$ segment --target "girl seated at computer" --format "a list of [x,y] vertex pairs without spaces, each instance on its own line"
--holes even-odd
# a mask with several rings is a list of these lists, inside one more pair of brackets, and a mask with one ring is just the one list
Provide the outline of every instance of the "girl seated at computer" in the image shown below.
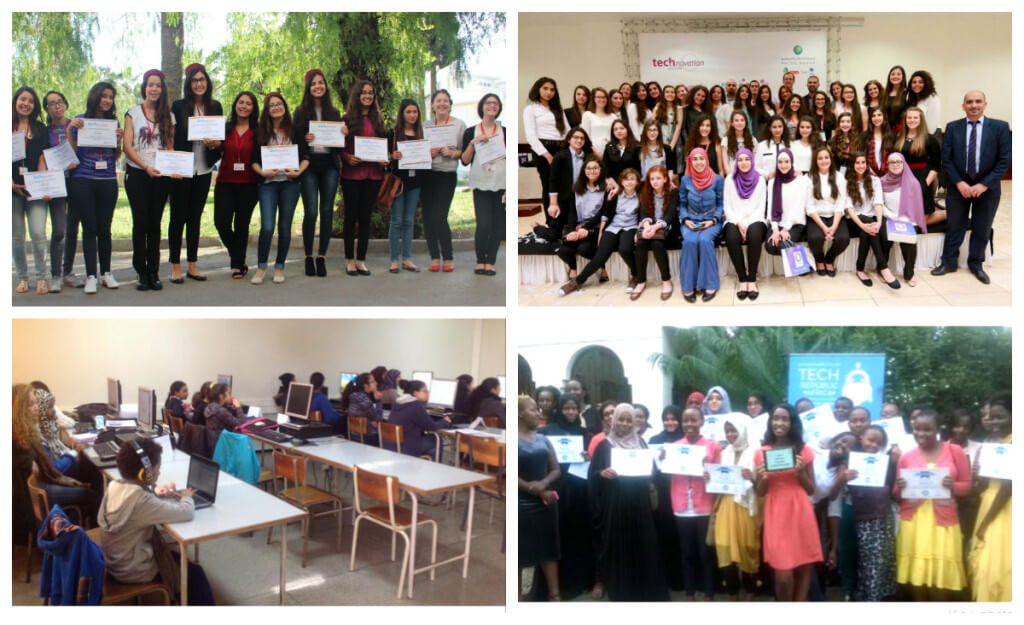
[[377,444],[378,426],[383,414],[381,396],[375,377],[370,373],[360,373],[355,381],[347,386],[342,395],[342,410],[350,417],[361,417],[367,419],[367,433],[364,438],[350,432],[350,438],[372,444]]
[[230,431],[245,422],[246,416],[239,401],[231,395],[230,387],[225,384],[215,384],[210,389],[207,395],[208,402],[205,409],[206,429],[215,432],[215,439],[211,442],[214,448],[222,430]]
[[[447,416],[437,421],[426,413],[425,405],[429,399],[429,389],[422,380],[400,380],[399,385],[403,392],[395,401],[388,419],[389,424],[402,426],[403,430],[401,453],[414,456],[427,454],[437,461],[437,435],[428,432],[451,427],[451,419]],[[394,445],[384,442],[384,448],[394,449]]]

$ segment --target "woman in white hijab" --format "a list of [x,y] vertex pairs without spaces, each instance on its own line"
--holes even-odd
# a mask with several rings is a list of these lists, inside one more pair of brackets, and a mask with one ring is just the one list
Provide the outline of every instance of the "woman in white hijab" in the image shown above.
[[756,588],[755,581],[759,566],[761,523],[758,498],[753,488],[755,447],[749,445],[748,432],[752,419],[741,413],[731,413],[724,418],[724,430],[728,445],[722,452],[721,459],[722,465],[734,465],[740,467],[745,481],[743,492],[733,495],[719,495],[714,518],[714,540],[719,566],[726,584],[726,590],[732,600],[748,601],[752,599]]

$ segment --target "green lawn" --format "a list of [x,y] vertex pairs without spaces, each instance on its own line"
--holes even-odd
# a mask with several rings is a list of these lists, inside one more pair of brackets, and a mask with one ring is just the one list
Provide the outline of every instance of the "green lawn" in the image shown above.
[[[475,221],[472,198],[472,193],[464,187],[459,187],[456,191],[449,215],[449,223],[452,230],[453,238],[472,238],[475,228]],[[120,187],[112,224],[112,238],[130,238],[132,225],[130,207],[122,185]],[[202,216],[201,227],[201,236],[217,237],[213,221],[213,189],[211,188]],[[293,234],[301,234],[303,207],[300,197],[293,220],[292,229]],[[387,224],[381,221],[380,211],[377,211],[374,230],[378,238],[387,238]],[[260,224],[258,204],[254,211],[249,230],[251,234],[258,234]],[[166,233],[168,229],[170,211],[169,202],[164,210],[161,231]],[[342,220],[336,210],[334,222],[334,236],[338,237],[342,230]],[[418,211],[416,225],[416,237],[421,236],[421,217]],[[339,202],[341,194],[339,189]]]

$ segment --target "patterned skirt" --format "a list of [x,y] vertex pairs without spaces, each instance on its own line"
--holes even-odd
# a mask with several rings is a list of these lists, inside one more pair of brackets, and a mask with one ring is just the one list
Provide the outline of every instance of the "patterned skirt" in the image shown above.
[[867,602],[880,601],[897,593],[895,548],[896,536],[893,516],[885,513],[881,518],[855,522],[858,548],[857,577],[860,600]]

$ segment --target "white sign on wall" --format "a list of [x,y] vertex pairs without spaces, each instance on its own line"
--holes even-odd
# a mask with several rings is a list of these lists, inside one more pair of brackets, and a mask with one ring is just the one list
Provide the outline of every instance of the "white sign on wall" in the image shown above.
[[786,70],[796,74],[795,91],[805,93],[806,77],[811,74],[822,75],[823,90],[827,65],[827,35],[825,31],[787,31],[782,32],[676,33],[642,33],[638,34],[640,77],[644,82],[657,81],[662,84],[677,85],[681,83],[689,86],[723,84],[726,79],[733,78],[742,83],[755,80],[768,83],[776,93]]

